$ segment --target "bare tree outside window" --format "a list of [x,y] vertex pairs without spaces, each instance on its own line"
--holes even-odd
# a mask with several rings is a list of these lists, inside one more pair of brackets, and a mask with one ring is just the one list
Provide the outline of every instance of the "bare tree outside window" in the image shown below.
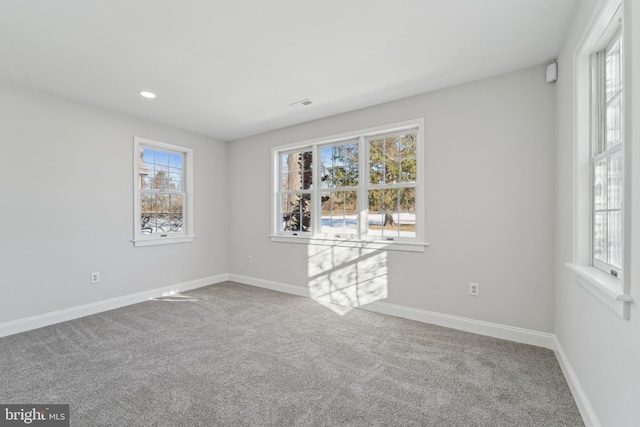
[[183,231],[184,197],[183,184],[183,154],[159,150],[154,148],[140,147],[140,162],[139,171],[140,193],[140,221],[142,234],[158,234],[179,233]]

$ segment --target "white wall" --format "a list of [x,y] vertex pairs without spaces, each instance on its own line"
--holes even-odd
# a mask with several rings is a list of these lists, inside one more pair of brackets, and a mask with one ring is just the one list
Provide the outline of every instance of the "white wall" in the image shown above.
[[[152,122],[69,101],[43,93],[8,84],[0,84],[0,181],[2,188],[0,215],[0,323],[193,280],[227,272],[227,143]],[[194,148],[195,167],[195,243],[134,248],[131,241],[133,234],[133,135]],[[89,273],[101,272],[101,284],[89,285]]]
[[[573,107],[574,79],[572,75],[574,54],[582,43],[582,39],[596,11],[600,9],[603,2],[599,0],[582,0],[575,21],[559,57],[560,78],[557,84],[557,116],[556,247],[556,318],[555,331],[561,346],[583,392],[582,399],[589,417],[585,421],[590,425],[614,426],[619,427],[640,425],[640,313],[638,309],[640,268],[640,185],[640,117],[640,84],[631,81],[633,110],[632,135],[628,135],[627,143],[632,156],[633,168],[631,209],[634,217],[633,234],[627,236],[631,241],[631,294],[636,301],[631,305],[631,320],[622,319],[573,280],[564,263],[572,261],[573,224],[572,197],[572,151],[574,134]],[[631,38],[626,40],[634,54],[631,58],[635,77],[640,76],[640,57],[638,49],[640,45],[640,4],[628,0],[626,4],[627,14],[626,24],[631,27]]]
[[[314,250],[303,245],[270,242],[270,147],[421,117],[425,118],[426,238],[430,245],[423,253],[390,252],[376,255],[384,265],[389,303],[544,332],[553,332],[554,300],[553,284],[554,140],[555,86],[544,83],[543,66],[300,125],[233,142],[229,146],[230,182],[230,273],[294,285],[304,289],[312,280]],[[468,297],[469,281],[480,282],[480,297]],[[357,259],[357,254],[339,253],[339,257]],[[253,255],[253,264],[246,263],[248,254]]]

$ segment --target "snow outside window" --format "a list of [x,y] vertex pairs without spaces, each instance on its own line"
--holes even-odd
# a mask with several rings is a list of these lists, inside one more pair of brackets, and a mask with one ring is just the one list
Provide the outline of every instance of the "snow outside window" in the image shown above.
[[593,266],[617,278],[622,270],[623,238],[623,149],[624,140],[623,123],[624,114],[622,46],[622,37],[619,29],[608,43],[604,49],[592,55],[592,100],[593,122],[591,175],[592,179],[592,257]]
[[134,138],[134,172],[135,200],[134,218],[135,228],[134,242],[136,246],[192,241],[192,196],[191,192],[192,172],[191,162],[192,154],[191,149],[140,138]]
[[422,174],[420,158],[422,139],[422,119],[409,122],[335,136],[273,149],[274,182],[274,204],[273,215],[274,237],[281,236],[307,239],[392,242],[406,242],[424,245],[421,203]]

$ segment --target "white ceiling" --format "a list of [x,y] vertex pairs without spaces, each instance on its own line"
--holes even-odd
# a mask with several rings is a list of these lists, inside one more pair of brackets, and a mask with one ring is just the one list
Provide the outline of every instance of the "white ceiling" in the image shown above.
[[[234,140],[254,134],[550,62],[556,56],[572,19],[577,0],[150,0],[0,0],[0,79],[36,88],[64,97],[159,121],[225,140]],[[157,93],[155,101],[141,98],[137,92],[147,90]],[[314,102],[309,106],[289,107],[291,103],[307,98]]]

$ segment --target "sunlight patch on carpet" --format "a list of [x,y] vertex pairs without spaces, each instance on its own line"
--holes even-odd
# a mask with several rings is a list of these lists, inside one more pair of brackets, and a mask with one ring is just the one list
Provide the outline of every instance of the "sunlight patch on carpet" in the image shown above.
[[334,246],[308,245],[308,285],[310,297],[320,304],[340,315],[344,315],[354,308],[387,298],[388,292],[387,256],[385,251]]

